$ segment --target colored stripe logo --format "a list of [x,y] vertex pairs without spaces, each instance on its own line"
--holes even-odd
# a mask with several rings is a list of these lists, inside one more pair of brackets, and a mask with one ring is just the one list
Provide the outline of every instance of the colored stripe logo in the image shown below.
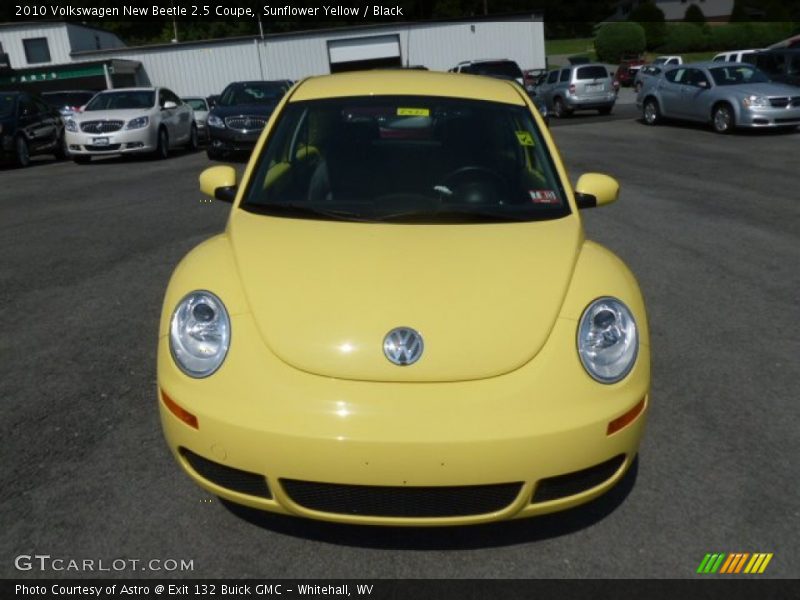
[[696,572],[700,574],[738,574],[742,573],[747,574],[762,574],[773,557],[773,553],[707,553],[701,562]]

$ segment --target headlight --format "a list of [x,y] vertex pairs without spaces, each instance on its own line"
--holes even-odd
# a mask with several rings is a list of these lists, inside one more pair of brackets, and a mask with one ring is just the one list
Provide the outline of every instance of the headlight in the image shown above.
[[76,132],[78,131],[78,127],[76,122],[72,119],[67,119],[65,122],[65,129],[68,131],[72,132]]
[[618,382],[627,375],[635,362],[638,351],[638,336],[637,327],[632,314],[626,305],[616,298],[604,297],[596,300],[587,307],[581,318],[578,329],[578,350],[581,361],[587,372],[597,381],[608,384]]
[[225,127],[223,120],[219,117],[215,115],[209,115],[207,119],[207,123],[210,127],[221,128]]
[[143,116],[141,117],[135,118],[129,121],[126,126],[125,129],[129,130],[133,129],[137,129],[145,127],[149,124],[149,116]]
[[205,291],[194,291],[183,298],[177,306],[172,316],[170,326],[170,349],[174,360],[181,370],[189,376],[197,378],[207,377],[216,371],[223,363],[229,347],[231,330],[229,317],[221,300],[212,293]]
[[769,103],[768,98],[761,96],[750,95],[745,97],[742,102],[745,108],[764,108],[769,107]]

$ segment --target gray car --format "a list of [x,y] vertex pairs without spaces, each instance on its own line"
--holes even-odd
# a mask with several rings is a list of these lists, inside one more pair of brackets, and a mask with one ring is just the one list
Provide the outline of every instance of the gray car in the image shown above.
[[642,112],[643,121],[649,125],[654,125],[667,118],[708,123],[719,133],[728,133],[737,127],[767,128],[772,127],[795,127],[800,125],[800,88],[770,82],[767,76],[752,65],[743,63],[705,62],[681,65],[667,70],[661,76],[644,86],[637,96],[637,106]]
[[544,82],[535,88],[535,92],[542,100],[552,114],[559,118],[566,117],[579,110],[596,110],[603,114],[609,114],[612,110],[616,100],[616,96],[611,75],[604,64],[579,64],[555,70],[550,72]]
[[651,81],[656,78],[659,77],[665,68],[664,64],[654,64],[646,65],[638,70],[634,79],[634,89],[637,94]]

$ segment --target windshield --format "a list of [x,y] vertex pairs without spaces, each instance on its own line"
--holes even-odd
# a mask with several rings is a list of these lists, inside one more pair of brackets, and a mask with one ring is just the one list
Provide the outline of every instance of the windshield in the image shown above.
[[286,91],[285,85],[276,83],[251,83],[249,84],[236,84],[228,87],[223,93],[219,103],[220,106],[228,106],[252,104],[271,105],[276,105]]
[[4,94],[0,93],[0,117],[6,117],[12,115],[14,110],[16,95],[12,94]]
[[209,111],[208,107],[206,103],[203,99],[194,99],[190,98],[188,99],[184,99],[184,102],[188,104],[193,110],[198,111]]
[[735,66],[716,67],[709,69],[715,84],[720,86],[753,83],[768,83],[770,80],[764,73],[755,68],[745,65],[739,65]]
[[493,62],[487,62],[473,63],[466,71],[473,74],[495,76],[513,79],[522,78],[523,76],[522,71],[516,63],[511,61],[497,61]]
[[529,110],[521,106],[461,99],[400,96],[364,97],[296,102],[286,106],[257,164],[242,208],[273,215],[303,218],[437,223],[446,222],[500,222],[557,218],[569,214],[569,207],[542,136]]
[[105,92],[97,94],[86,106],[85,111],[113,110],[136,109],[145,109],[153,107],[155,103],[155,91],[120,91],[118,92]]

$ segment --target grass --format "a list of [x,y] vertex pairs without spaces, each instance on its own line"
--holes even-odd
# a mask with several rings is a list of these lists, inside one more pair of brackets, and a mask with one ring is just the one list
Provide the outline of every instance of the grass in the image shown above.
[[545,50],[547,55],[559,55],[594,54],[594,42],[593,38],[575,38],[573,39],[557,39],[545,41]]

